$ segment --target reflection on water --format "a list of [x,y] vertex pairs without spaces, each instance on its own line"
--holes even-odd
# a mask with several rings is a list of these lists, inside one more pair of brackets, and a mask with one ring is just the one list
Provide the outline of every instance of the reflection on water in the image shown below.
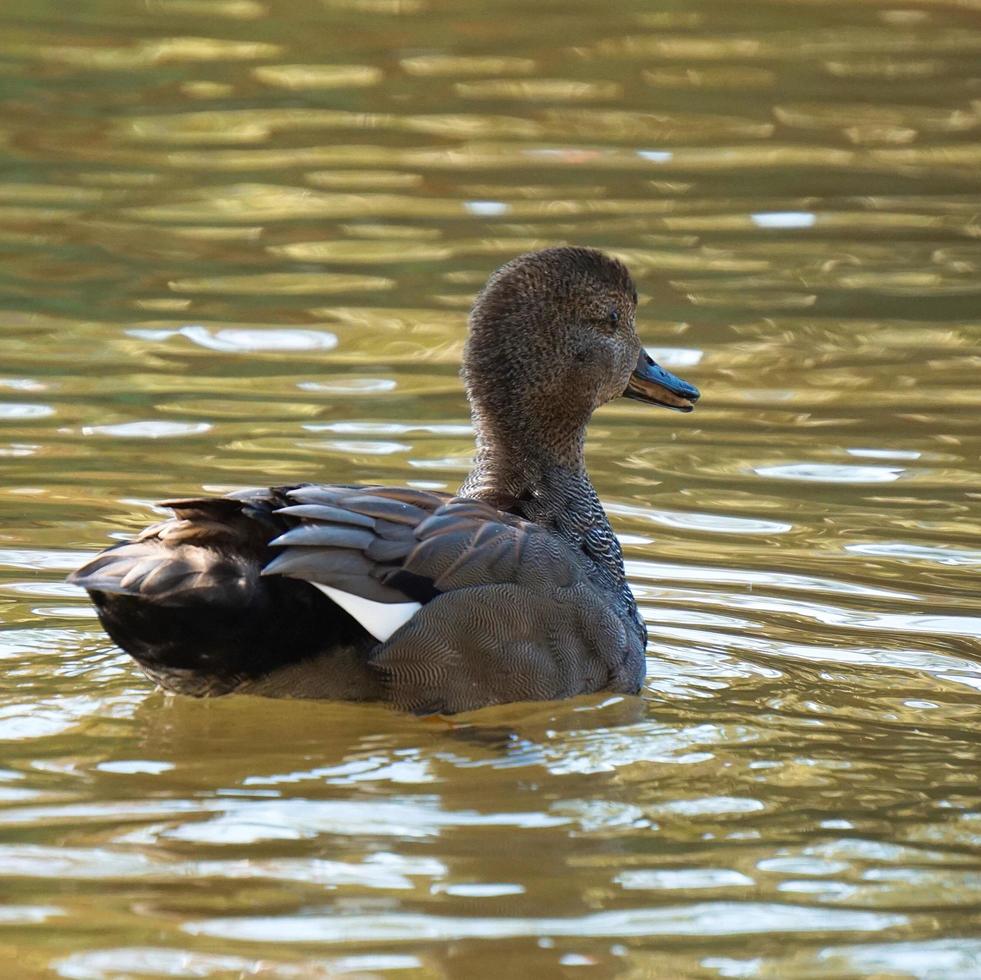
[[[0,703],[0,943],[25,976],[487,977],[572,974],[626,977],[981,977],[977,916],[981,876],[979,518],[981,45],[977,0],[920,0],[904,5],[787,0],[447,5],[439,0],[91,0],[71,13],[39,0],[13,0],[0,10],[0,468],[0,652],[8,678]],[[313,478],[454,488],[467,468],[473,438],[457,375],[468,303],[490,269],[516,253],[565,240],[607,248],[631,264],[642,292],[641,335],[660,361],[686,371],[706,394],[695,416],[644,413],[624,402],[602,410],[589,435],[591,469],[624,542],[630,576],[652,635],[645,697],[497,708],[449,723],[420,722],[367,706],[169,699],[154,693],[98,630],[90,607],[62,577],[121,528],[134,531],[161,513],[156,498]]]

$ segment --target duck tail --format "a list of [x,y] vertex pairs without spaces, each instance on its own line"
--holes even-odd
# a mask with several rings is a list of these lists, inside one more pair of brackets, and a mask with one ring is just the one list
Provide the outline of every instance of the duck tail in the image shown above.
[[364,645],[365,635],[360,626],[307,582],[259,573],[274,555],[266,542],[286,529],[273,511],[284,504],[285,487],[233,497],[166,501],[176,516],[144,530],[135,540],[109,548],[70,575],[68,581],[87,590],[110,639],[132,656],[152,679],[166,689],[199,696],[217,695],[240,689],[278,669],[318,655],[325,647]]

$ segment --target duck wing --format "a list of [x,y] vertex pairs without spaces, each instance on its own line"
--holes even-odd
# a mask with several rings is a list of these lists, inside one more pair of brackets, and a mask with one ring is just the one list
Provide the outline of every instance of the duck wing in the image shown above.
[[[365,665],[366,654],[379,642],[360,623],[308,581],[262,573],[283,550],[270,542],[302,524],[302,518],[289,512],[298,502],[289,496],[301,487],[289,486],[241,491],[226,497],[165,500],[175,516],[145,529],[135,539],[107,549],[70,575],[69,581],[88,590],[109,637],[134,657],[153,679],[170,690],[197,695],[212,695],[247,689],[274,672],[316,659],[328,681],[307,679],[282,693],[308,697],[377,697],[377,678]],[[424,505],[426,515],[449,498],[437,495],[420,496],[410,489],[402,502],[383,497],[392,493],[377,487],[334,487],[322,489],[357,498],[379,492],[375,507]],[[339,565],[342,588],[354,577],[367,584],[363,559],[350,548]],[[339,513],[336,528],[351,531],[367,520],[351,511]],[[414,601],[411,596],[386,589],[385,600]]]
[[454,498],[408,489],[323,486],[306,485],[286,491],[287,504],[275,510],[274,517],[294,522],[291,528],[268,542],[270,547],[282,550],[262,569],[262,576],[281,576],[308,581],[345,606],[344,596],[361,600],[348,609],[379,640],[387,640],[396,629],[377,629],[369,617],[385,613],[372,606],[404,606],[403,624],[422,606],[447,591],[493,583],[540,584],[544,572],[553,585],[565,585],[581,576],[583,566],[560,537],[480,501],[467,498]]
[[[276,513],[297,519],[297,525],[270,543],[285,550],[263,569],[263,575],[301,578],[327,593],[382,642],[368,657],[385,682],[385,699],[407,711],[450,713],[495,703],[558,698],[599,690],[637,691],[643,675],[645,638],[633,618],[620,609],[610,589],[595,581],[595,569],[585,556],[553,531],[502,512],[482,501],[465,498],[443,499],[434,507],[431,495],[416,491],[360,491],[330,487],[301,487],[287,493],[291,503]],[[401,610],[388,625],[378,628],[380,611],[388,604]]]
[[285,504],[276,510],[274,516],[289,523],[289,529],[268,542],[278,553],[263,569],[262,576],[285,576],[336,589],[376,603],[401,604],[409,601],[426,602],[435,595],[431,579],[412,574],[405,566],[405,560],[418,544],[417,529],[450,500],[449,496],[405,488],[361,487],[307,485],[287,490]]

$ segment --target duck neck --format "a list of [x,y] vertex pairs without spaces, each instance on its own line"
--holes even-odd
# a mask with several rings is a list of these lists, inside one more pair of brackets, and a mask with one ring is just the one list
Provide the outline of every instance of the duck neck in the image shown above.
[[[561,438],[545,437],[528,425],[517,429],[490,425],[475,411],[473,418],[477,435],[476,455],[473,468],[460,490],[461,495],[485,500],[504,510],[524,515],[522,506],[537,500],[539,509],[556,511],[566,503],[564,489],[575,484],[592,489],[586,472],[584,457],[585,427],[564,434]],[[546,526],[556,526],[549,512],[536,520]]]
[[[568,440],[538,440],[529,433],[502,433],[483,424],[476,411],[473,418],[477,431],[477,452],[473,468],[459,491],[460,496],[481,499],[500,509],[554,531],[593,562],[599,576],[618,597],[627,613],[640,624],[634,600],[626,580],[621,548],[585,468],[584,453],[585,425]],[[636,628],[643,634],[642,624]]]

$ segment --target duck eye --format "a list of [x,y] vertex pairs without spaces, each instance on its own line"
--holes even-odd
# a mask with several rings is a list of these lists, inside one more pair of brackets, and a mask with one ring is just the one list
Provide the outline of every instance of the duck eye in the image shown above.
[[615,308],[610,310],[609,315],[609,321],[611,325],[615,327],[618,325],[620,317],[619,316],[619,312]]

